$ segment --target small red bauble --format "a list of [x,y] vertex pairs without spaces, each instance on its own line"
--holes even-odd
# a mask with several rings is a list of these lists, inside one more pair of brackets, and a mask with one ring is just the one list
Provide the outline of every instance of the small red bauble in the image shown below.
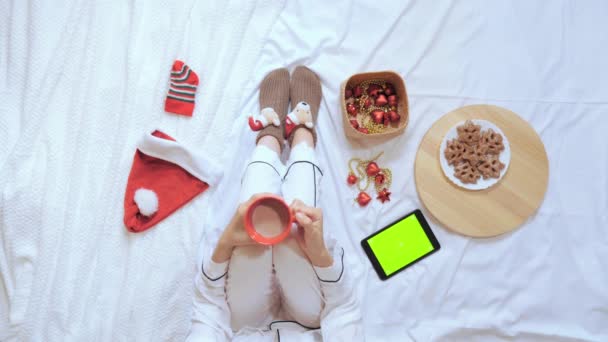
[[348,113],[352,116],[357,114],[357,109],[355,105],[351,103],[348,103],[346,107]]
[[377,164],[375,162],[371,162],[367,165],[366,170],[366,174],[371,177],[372,177],[376,175],[381,171]]
[[355,119],[351,119],[350,122],[351,126],[356,129],[358,129],[359,128],[359,124],[357,120]]
[[385,188],[379,192],[377,198],[377,199],[383,203],[387,201],[390,201],[390,198],[391,192],[387,191],[389,190]]
[[369,98],[367,98],[364,103],[364,107],[367,108],[369,108],[372,104],[372,100]]
[[396,122],[400,121],[400,115],[395,111],[389,111],[388,114],[389,114],[389,118],[391,122]]
[[378,96],[381,91],[382,93],[382,88],[380,85],[374,84],[372,84],[368,86],[367,91],[368,95],[375,98],[376,97]]
[[346,88],[345,91],[345,99],[347,99],[353,96],[353,92],[351,88]]
[[357,197],[356,200],[360,206],[366,206],[371,200],[371,198],[366,192],[362,191],[361,191]]
[[389,96],[395,93],[393,85],[389,83],[386,83],[386,89],[385,87],[384,93],[388,96]]
[[373,121],[378,124],[382,123],[384,118],[384,114],[385,112],[381,110],[375,110],[371,112],[372,119]]
[[360,132],[364,134],[368,134],[369,132],[369,130],[368,129],[363,127],[359,127],[358,130]]
[[380,185],[384,183],[385,181],[385,175],[381,173],[378,173],[374,178],[375,183],[378,185]]
[[392,95],[388,96],[388,102],[389,106],[396,107],[398,104],[398,99],[397,95]]
[[353,173],[349,173],[349,174],[347,178],[347,182],[349,185],[353,185],[357,183],[358,179]]
[[353,90],[353,95],[357,98],[361,96],[362,96],[363,92],[363,88],[360,86],[356,86]]
[[384,106],[388,104],[388,101],[385,95],[381,94],[377,97],[377,98],[375,102],[376,106]]

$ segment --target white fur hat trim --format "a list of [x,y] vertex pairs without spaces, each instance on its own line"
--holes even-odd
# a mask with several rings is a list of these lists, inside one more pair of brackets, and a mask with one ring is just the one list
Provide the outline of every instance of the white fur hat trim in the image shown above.
[[157,194],[153,191],[148,189],[140,188],[135,191],[134,200],[139,209],[139,212],[144,216],[148,217],[152,215],[157,212],[158,208],[158,198]]

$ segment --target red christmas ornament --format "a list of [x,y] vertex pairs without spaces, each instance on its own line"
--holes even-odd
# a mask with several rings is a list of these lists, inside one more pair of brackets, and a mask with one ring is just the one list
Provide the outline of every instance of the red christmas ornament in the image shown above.
[[388,101],[385,95],[382,94],[378,96],[375,103],[378,106],[384,106],[388,104]]
[[349,174],[347,178],[347,182],[349,185],[353,185],[357,183],[358,179],[353,173],[349,173]]
[[378,173],[374,178],[375,183],[378,185],[382,185],[385,181],[385,175],[382,173]]
[[386,83],[386,87],[384,91],[384,93],[388,96],[389,96],[395,93],[394,88],[394,86],[390,83]]
[[389,118],[391,122],[399,122],[400,120],[400,115],[395,111],[390,111],[389,113],[388,111]]
[[360,132],[364,134],[368,134],[369,132],[369,130],[368,129],[363,127],[359,127],[358,130]]
[[368,86],[367,91],[368,95],[375,98],[376,97],[378,96],[381,91],[382,93],[382,88],[380,85],[374,84],[372,84]]
[[371,200],[371,198],[366,192],[362,191],[361,191],[357,197],[356,200],[361,207],[366,206]]
[[[389,168],[381,169],[375,161],[383,154],[381,153],[376,156],[368,160],[363,160],[359,158],[351,158],[348,163],[349,171],[347,178],[347,183],[351,186],[356,184],[359,192],[355,200],[361,207],[368,205],[372,198],[368,192],[367,193],[369,186],[373,184],[372,188],[375,188],[376,198],[383,203],[390,200],[391,191],[389,191],[392,181],[392,173]],[[365,186],[361,188],[362,180],[365,181]],[[352,162],[356,162],[356,166],[353,168]],[[359,130],[364,129],[360,127]]]
[[389,96],[388,97],[388,102],[389,106],[394,107],[396,107],[398,104],[398,99],[397,95],[391,95]]
[[375,162],[371,162],[367,165],[366,170],[366,174],[371,177],[372,177],[376,175],[381,171],[377,164]]
[[359,124],[357,120],[355,119],[351,119],[350,122],[351,126],[356,129],[358,129],[359,128]]
[[353,93],[352,88],[346,88],[345,91],[345,99],[347,99],[353,96]]
[[346,107],[348,114],[352,115],[356,115],[357,113],[357,109],[355,105],[351,103],[348,103]]
[[369,108],[372,104],[372,100],[369,98],[367,98],[364,103],[364,107],[367,108]]
[[379,192],[377,198],[377,199],[383,203],[387,201],[390,201],[390,198],[391,192],[387,191],[389,190],[385,188]]
[[379,124],[383,122],[384,114],[385,112],[381,110],[375,110],[371,112],[372,119],[375,123]]
[[362,96],[363,92],[363,88],[360,86],[356,86],[353,91],[353,93],[354,97],[358,98],[358,97]]

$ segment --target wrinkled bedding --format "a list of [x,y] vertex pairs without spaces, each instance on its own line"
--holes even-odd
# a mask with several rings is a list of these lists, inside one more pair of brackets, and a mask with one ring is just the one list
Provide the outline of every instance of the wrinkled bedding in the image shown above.
[[[124,4],[73,0],[59,4],[0,1],[0,255],[0,341],[78,341],[183,340],[188,333],[192,287],[202,235],[222,228],[235,208],[242,166],[253,147],[254,135],[247,130],[246,115],[257,111],[257,86],[267,72],[277,67],[304,64],[320,74],[324,95],[318,121],[318,151],[324,172],[322,200],[326,224],[350,257],[350,269],[358,278],[367,341],[608,341],[608,143],[604,133],[608,131],[608,28],[605,22],[608,4],[600,1],[506,2],[467,1],[319,2],[293,1],[209,2],[134,1]],[[379,281],[358,244],[362,238],[405,213],[421,207],[412,174],[416,150],[425,132],[440,116],[462,105],[484,103],[506,107],[528,120],[545,144],[550,164],[549,186],[542,206],[519,230],[492,239],[471,239],[448,231],[424,211],[443,248],[439,252],[385,282]],[[122,224],[123,195],[136,141],[145,131],[160,126],[182,141],[199,146],[224,167],[223,181],[145,234],[128,234]],[[354,72],[393,69],[404,77],[410,101],[410,122],[404,134],[379,145],[349,142],[343,135],[339,104],[339,84]],[[344,184],[350,157],[369,158],[383,150],[380,162],[393,170],[392,200],[384,206],[375,200],[362,210],[352,201],[356,194]],[[177,57],[187,60],[202,78],[193,119],[174,116],[162,112],[170,64]]]

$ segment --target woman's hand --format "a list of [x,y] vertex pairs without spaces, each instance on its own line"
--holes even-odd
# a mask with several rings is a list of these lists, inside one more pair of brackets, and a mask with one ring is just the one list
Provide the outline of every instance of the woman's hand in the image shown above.
[[254,194],[248,201],[239,205],[236,212],[222,234],[212,256],[212,260],[217,263],[221,263],[229,260],[231,256],[234,247],[255,244],[258,243],[250,238],[244,228],[244,218],[248,208],[253,201],[267,194]]
[[296,237],[300,247],[307,256],[313,265],[319,267],[328,267],[333,265],[333,259],[326,247],[323,235],[323,214],[320,208],[309,207],[299,200],[295,200],[290,207],[291,207],[295,215],[295,219],[298,224],[298,230]]

